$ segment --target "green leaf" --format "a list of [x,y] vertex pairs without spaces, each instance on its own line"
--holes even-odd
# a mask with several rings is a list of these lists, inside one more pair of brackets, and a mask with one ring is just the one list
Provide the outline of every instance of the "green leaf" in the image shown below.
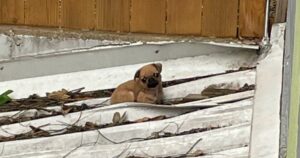
[[6,103],[10,101],[11,101],[11,99],[8,95],[12,93],[14,91],[10,90],[7,90],[7,91],[0,95],[0,106],[2,106]]

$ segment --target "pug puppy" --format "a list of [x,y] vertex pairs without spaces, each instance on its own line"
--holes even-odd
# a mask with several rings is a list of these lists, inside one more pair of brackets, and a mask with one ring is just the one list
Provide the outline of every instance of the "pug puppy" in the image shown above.
[[124,102],[137,102],[144,103],[157,104],[161,104],[162,102],[163,95],[161,78],[162,64],[158,63],[154,64],[152,64],[146,65],[139,69],[135,74],[134,79],[126,82],[118,86],[111,96],[111,104],[123,103]]

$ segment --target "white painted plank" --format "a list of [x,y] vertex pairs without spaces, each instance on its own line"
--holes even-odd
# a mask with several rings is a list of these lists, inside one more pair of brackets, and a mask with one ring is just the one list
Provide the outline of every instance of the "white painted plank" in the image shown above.
[[[183,97],[189,94],[194,93],[199,93],[203,90],[210,85],[215,84],[223,84],[225,83],[233,88],[237,89],[241,87],[246,83],[249,85],[254,84],[255,80],[255,76],[256,72],[253,70],[248,70],[250,71],[245,71],[228,74],[207,78],[201,79],[194,81],[186,83],[180,84],[166,88],[164,88],[164,94],[165,100],[171,100],[175,97]],[[185,104],[181,104],[185,106],[211,107],[215,106],[222,101],[246,98],[250,96],[252,92],[243,92],[222,97],[218,97],[204,100],[196,102],[192,102]],[[28,117],[37,116],[43,114],[50,115],[52,114],[44,111],[32,110],[27,111],[23,111],[21,114],[19,111],[13,112],[4,113],[0,113],[0,118],[10,117],[12,116],[17,117],[19,116],[14,114],[20,114]],[[109,105],[109,98],[99,98],[95,99],[66,104],[68,105],[80,105],[84,103],[90,106],[95,106],[100,107]],[[61,111],[61,107],[52,107],[48,109],[57,111]],[[176,106],[181,106],[180,104]]]
[[280,111],[282,83],[283,54],[285,25],[283,24],[277,24],[272,29],[272,36],[271,38],[272,46],[270,54],[264,59],[260,62],[257,68],[257,89],[255,93],[255,99],[254,112],[252,126],[250,153],[251,158],[273,158],[279,156],[279,150],[280,118]]
[[[16,157],[20,158],[25,157],[38,157],[59,158],[64,156],[71,151],[74,151],[68,156],[74,158],[85,156],[83,157],[90,158],[99,157],[99,155],[104,158],[109,158],[120,155],[118,156],[121,158],[131,155],[140,156],[145,156],[149,155],[154,156],[169,156],[181,154],[185,154],[191,147],[195,145],[191,152],[195,152],[197,150],[201,150],[206,153],[213,153],[221,151],[235,148],[239,148],[245,146],[249,144],[250,128],[250,123],[239,125],[205,132],[174,137],[157,139],[145,141],[129,143],[118,144],[110,145],[95,145],[83,146],[75,150],[68,150],[62,149],[54,151],[38,151],[30,153],[24,154],[18,154],[6,156],[3,156],[3,158],[11,158]],[[199,139],[203,139],[202,140],[198,142]],[[119,154],[123,152],[123,154]]]
[[[103,135],[113,141],[119,142],[129,140],[135,138],[146,138],[150,136],[153,132],[157,132],[162,130],[173,133],[187,131],[198,128],[223,127],[245,123],[251,123],[252,110],[250,105],[246,109],[236,109],[229,112],[209,114],[204,115],[204,110],[195,112],[164,120],[158,121],[146,122],[102,129],[100,130]],[[86,144],[93,143],[98,139],[98,144],[104,145],[113,144],[101,136],[98,138],[99,133],[96,131],[86,131],[88,132],[76,133],[70,134],[50,137],[26,140],[21,140],[17,141],[0,143],[0,148],[5,146],[5,150],[2,152],[2,156],[18,154],[24,153],[31,153],[37,151],[47,151],[51,150],[53,151],[61,149],[72,149],[77,147],[82,143]],[[251,103],[249,102],[240,103],[240,107],[243,104]],[[178,129],[177,125],[181,125],[182,126]]]
[[199,80],[194,81],[185,83],[179,85],[168,87],[164,89],[164,97],[165,99],[172,98],[181,98],[186,96],[189,94],[200,94],[203,90],[211,85],[224,85],[220,87],[223,87],[228,88],[237,89],[241,88],[246,84],[250,85],[255,84],[256,71],[254,70],[246,70],[248,71],[244,71],[233,73],[228,74],[212,77],[206,78]]
[[215,153],[213,153],[205,154],[205,156],[201,156],[195,158],[199,158],[249,158],[249,147],[241,147],[243,148],[239,148],[227,150]]
[[202,106],[208,105],[205,103],[214,104],[221,104],[225,103],[238,101],[251,98],[254,96],[254,90],[250,90],[252,91],[248,91],[232,94],[231,94],[223,96],[217,97],[206,99],[201,100],[197,101],[191,102],[181,104],[173,105],[176,106],[190,106],[197,105],[199,106],[204,105]]
[[[55,91],[63,88],[68,89],[75,89],[85,87],[85,91],[89,91],[101,89],[114,88],[122,82],[133,79],[134,74],[143,64],[139,64],[124,66],[108,68],[93,70],[70,73],[24,79],[2,82],[0,82],[0,89],[10,89],[15,90],[11,97],[18,98],[23,98],[35,93],[42,96],[47,92]],[[248,52],[226,51],[221,49],[212,53],[204,53],[201,55],[194,57],[189,57],[163,61],[158,61],[162,63],[163,67],[162,77],[163,81],[167,81],[198,76],[203,76],[227,72],[227,70],[236,70],[242,67],[255,66],[257,58],[255,54]],[[101,62],[100,58],[98,62]]]
[[[148,117],[150,118],[158,116],[164,115],[168,117],[175,116],[186,113],[186,112],[198,109],[194,107],[177,107],[155,106],[149,106],[141,104],[135,104],[127,105],[121,104],[119,105],[115,105],[109,108],[105,109],[99,108],[85,111],[81,112],[72,113],[65,116],[61,116],[61,115],[24,122],[1,126],[0,131],[0,136],[11,136],[17,134],[25,133],[31,131],[30,125],[36,127],[41,127],[41,129],[49,131],[50,130],[58,130],[67,128],[66,127],[65,123],[70,124],[83,125],[87,122],[91,122],[97,124],[102,124],[111,123],[114,113],[118,112],[122,114],[125,112],[127,113],[127,119],[133,121],[141,118]],[[207,109],[201,111],[203,115],[225,112],[235,110],[233,109],[247,108],[252,105],[252,100],[247,100],[238,102],[218,107]],[[119,106],[123,106],[123,108],[119,108]]]

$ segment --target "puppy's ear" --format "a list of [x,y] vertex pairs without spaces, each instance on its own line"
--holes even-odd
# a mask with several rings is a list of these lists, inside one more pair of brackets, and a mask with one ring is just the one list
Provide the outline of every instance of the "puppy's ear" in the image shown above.
[[160,63],[156,63],[152,65],[159,71],[160,74],[162,71],[162,64]]
[[140,70],[139,70],[135,73],[134,80],[135,80],[139,79],[140,75]]

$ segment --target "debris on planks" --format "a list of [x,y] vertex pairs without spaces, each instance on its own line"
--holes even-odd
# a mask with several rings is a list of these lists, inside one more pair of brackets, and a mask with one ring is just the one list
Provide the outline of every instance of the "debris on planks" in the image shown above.
[[[138,123],[161,120],[167,119],[167,117],[165,116],[159,116],[152,118],[146,118],[139,119],[135,121],[127,121],[126,118],[126,113],[125,113],[121,116],[120,117],[120,113],[116,112],[113,118],[113,122],[108,124],[99,125],[91,122],[86,122],[84,126],[80,126],[76,125],[76,122],[72,124],[65,124],[67,128],[62,129],[59,131],[47,131],[40,128],[47,126],[47,124],[40,127],[29,126],[31,129],[31,131],[22,134],[18,134],[11,136],[8,137],[0,136],[0,142],[4,142],[18,140],[28,139],[40,137],[45,137],[59,135],[86,131],[97,130],[104,128],[112,127],[130,124],[137,123]],[[56,134],[52,134],[52,132],[58,133]]]
[[[244,86],[239,89],[226,88],[226,87],[228,85],[212,85],[208,87],[202,91],[201,96],[209,98],[217,97],[231,94],[242,92],[253,90],[255,89],[255,85],[251,85],[245,84]],[[225,88],[221,88],[224,87],[225,87]]]
[[103,90],[87,92],[80,92],[85,88],[80,88],[80,89],[69,91],[63,89],[59,91],[49,93],[48,92],[46,97],[41,97],[35,94],[32,95],[27,98],[15,100],[13,100],[0,107],[0,112],[7,112],[11,111],[24,110],[40,108],[54,106],[61,106],[68,103],[85,100],[90,99],[108,97],[110,96],[113,90]]

